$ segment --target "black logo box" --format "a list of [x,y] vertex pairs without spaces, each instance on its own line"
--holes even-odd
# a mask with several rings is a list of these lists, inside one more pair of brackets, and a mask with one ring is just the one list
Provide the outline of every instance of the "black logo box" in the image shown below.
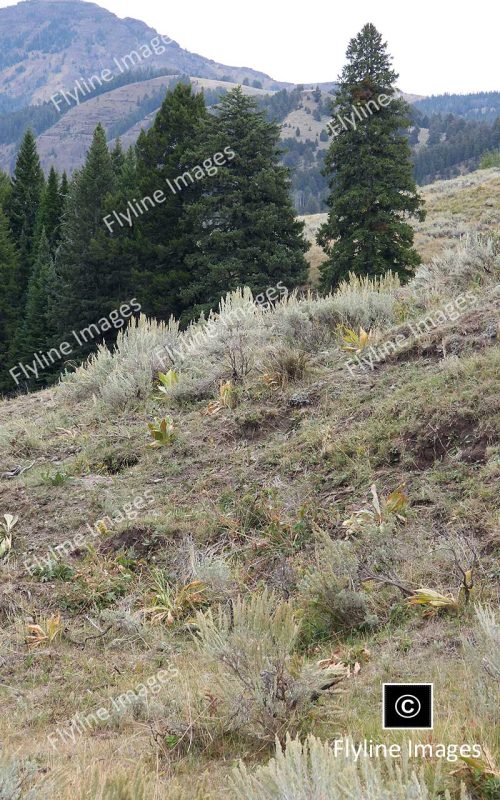
[[382,724],[384,730],[398,729],[403,730],[433,730],[433,683],[410,684],[394,683],[383,683]]

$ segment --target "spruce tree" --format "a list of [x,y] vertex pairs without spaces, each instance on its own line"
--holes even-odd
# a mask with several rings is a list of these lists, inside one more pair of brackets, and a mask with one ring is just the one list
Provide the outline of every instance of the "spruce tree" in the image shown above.
[[[106,246],[105,247],[106,231],[103,221],[108,196],[114,189],[114,173],[103,127],[99,124],[95,129],[92,142],[82,169],[75,174],[68,191],[61,229],[61,241],[57,255],[56,270],[61,279],[60,314],[60,332],[64,339],[73,330],[77,331],[94,324],[115,307],[115,297],[110,295],[110,289],[107,277]],[[95,341],[91,341],[88,347],[83,347],[82,354],[88,353],[95,345]]]
[[59,191],[61,206],[64,210],[64,206],[69,189],[69,184],[66,171],[64,171],[62,175],[60,184]]
[[54,254],[60,239],[60,228],[63,205],[63,199],[61,195],[58,176],[53,167],[51,167],[48,179],[42,195],[37,222],[36,248],[38,253],[39,241],[42,229],[45,229],[45,233],[51,253]]
[[155,191],[162,190],[166,200],[145,212],[134,224],[134,242],[138,253],[135,283],[138,297],[146,313],[165,319],[172,314],[178,316],[183,308],[179,295],[189,279],[185,259],[192,246],[192,239],[184,225],[184,210],[200,192],[199,182],[186,176],[177,192],[175,180],[198,164],[192,157],[193,143],[197,138],[207,114],[202,93],[194,94],[190,85],[180,81],[173,90],[169,90],[151,128],[146,132],[142,132],[137,143],[137,198],[152,197]]
[[12,234],[19,253],[19,268],[17,288],[19,313],[23,312],[30,274],[33,263],[37,213],[39,208],[44,184],[44,178],[37,151],[35,138],[31,130],[27,130],[23,138],[17,159],[12,180],[12,187],[8,204],[8,212]]
[[422,200],[417,192],[412,172],[411,153],[404,131],[410,123],[409,106],[396,96],[394,84],[398,76],[391,67],[391,59],[380,34],[372,24],[366,24],[358,35],[350,41],[346,54],[347,62],[342,72],[333,105],[334,118],[332,122],[334,136],[325,159],[325,175],[329,176],[330,195],[328,200],[329,212],[327,221],[318,232],[318,243],[323,246],[329,258],[320,266],[323,288],[333,288],[350,272],[362,275],[381,275],[391,269],[403,279],[408,279],[421,258],[413,248],[413,230],[407,219],[413,216],[423,220]]
[[9,352],[18,321],[18,309],[16,305],[17,298],[18,262],[18,257],[11,234],[7,217],[0,207],[0,391],[13,390],[15,386],[9,373],[9,369],[14,365],[10,360]]
[[11,181],[9,176],[4,172],[0,169],[0,209],[5,209],[7,206],[11,191]]
[[199,181],[202,191],[201,197],[187,208],[187,226],[191,234],[192,252],[185,258],[190,270],[189,283],[181,295],[190,315],[216,307],[221,297],[230,290],[246,285],[256,294],[280,282],[291,289],[304,283],[307,278],[307,264],[303,253],[309,248],[302,234],[303,224],[296,219],[291,200],[288,170],[280,165],[279,128],[276,123],[268,121],[266,111],[259,111],[256,103],[238,87],[224,96],[217,109],[218,114],[207,121],[206,130],[197,147],[196,163],[214,166],[216,157],[220,165]]
[[[57,311],[55,307],[57,280],[49,240],[43,227],[40,236],[35,261],[28,288],[25,316],[18,347],[22,359],[28,362],[32,362],[35,353],[40,350],[44,353],[57,344],[55,321]],[[51,382],[55,373],[59,371],[61,365],[56,363],[53,369],[48,369],[41,371],[37,379],[33,378],[29,383],[30,388],[36,388],[46,385]]]

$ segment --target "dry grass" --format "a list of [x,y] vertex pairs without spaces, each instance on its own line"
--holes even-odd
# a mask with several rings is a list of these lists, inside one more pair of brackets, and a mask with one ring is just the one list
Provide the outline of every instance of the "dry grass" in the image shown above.
[[[235,385],[235,402],[207,415],[207,397],[193,391],[210,373],[215,390],[226,355],[234,351],[234,334],[214,318],[215,334],[175,369],[180,377],[170,396],[157,397],[154,359],[140,349],[140,332],[133,333],[110,364],[108,356],[68,386],[0,403],[0,459],[6,469],[33,464],[22,476],[1,479],[1,512],[18,514],[8,563],[0,565],[0,738],[4,752],[37,761],[37,782],[63,781],[57,796],[128,800],[232,798],[227,775],[241,757],[250,767],[267,762],[272,748],[255,733],[251,688],[232,682],[228,698],[225,652],[237,639],[238,605],[265,590],[286,606],[293,640],[286,654],[287,686],[293,689],[326,665],[350,667],[340,693],[308,691],[307,712],[292,723],[327,741],[339,734],[391,743],[410,736],[380,729],[380,694],[383,681],[434,681],[436,699],[434,741],[486,744],[493,753],[499,741],[491,719],[491,688],[480,667],[490,645],[479,639],[474,603],[497,606],[498,499],[500,410],[498,399],[499,351],[492,291],[495,275],[453,268],[453,256],[437,287],[443,304],[455,293],[454,280],[474,284],[478,299],[473,310],[369,371],[350,376],[337,327],[343,321],[366,325],[372,319],[380,342],[393,324],[406,323],[435,306],[435,274],[432,294],[417,284],[402,288],[389,278],[376,285],[353,281],[332,298],[287,299],[270,314],[256,311],[246,293],[227,299],[222,317],[239,307],[237,342],[250,367]],[[209,627],[212,658],[192,640],[203,625],[190,602],[157,625],[139,612],[150,606],[155,568],[161,569],[171,587],[181,588],[202,580],[209,611],[222,624]],[[459,602],[456,613],[427,616],[404,599],[423,586],[457,596],[462,580],[453,552],[464,562],[473,550],[478,556],[470,605]],[[77,712],[86,717],[161,671],[173,676],[158,689],[71,738],[57,736],[54,750],[46,735],[65,727]],[[369,503],[372,483],[382,499],[404,484],[408,499],[402,520],[389,519],[349,531],[341,523]],[[61,559],[75,570],[69,581],[51,572],[29,576],[24,561],[78,535],[85,539]],[[131,405],[106,407],[120,381],[108,387],[97,404],[94,391],[125,370],[132,381],[131,362],[144,359],[137,373],[142,395]],[[333,590],[337,610],[320,636],[295,636],[310,609],[328,595]],[[26,627],[61,614],[61,635],[32,649],[25,642]],[[288,354],[274,385],[261,379],[267,355],[285,344],[299,359],[300,369],[291,369]],[[173,417],[177,437],[167,448],[149,448],[148,419]],[[261,699],[272,685],[275,700],[284,689],[270,662],[252,673],[252,688]],[[86,525],[124,508],[109,530],[94,537]],[[349,625],[349,615],[362,599],[370,624]],[[465,344],[453,357],[444,355],[442,342],[458,336]],[[63,486],[53,485],[42,476],[56,469],[69,475]],[[236,646],[230,655],[244,683],[249,672],[236,663],[246,650]],[[311,565],[328,581],[311,582]],[[448,776],[449,791],[456,796],[457,781]],[[237,708],[229,723],[223,709]],[[106,790],[105,775],[117,785]],[[423,731],[412,738],[428,741]]]

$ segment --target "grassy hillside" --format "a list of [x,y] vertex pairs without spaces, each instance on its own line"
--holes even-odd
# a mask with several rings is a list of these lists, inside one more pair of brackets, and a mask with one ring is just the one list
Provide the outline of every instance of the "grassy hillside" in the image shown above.
[[[419,189],[425,200],[427,215],[425,222],[414,222],[416,247],[425,264],[448,247],[455,247],[461,237],[471,232],[494,233],[500,229],[500,168],[484,169],[450,180],[436,182]],[[316,244],[315,237],[320,225],[326,220],[326,214],[313,214],[300,217],[306,224],[305,233],[312,246],[306,255],[310,263],[312,283],[316,283],[319,276],[318,269],[325,257],[323,250]]]
[[[0,784],[7,798],[57,798],[252,800],[316,797],[290,769],[282,786],[297,780],[303,789],[279,793],[271,774],[253,772],[273,756],[276,737],[312,734],[326,741],[342,736],[392,743],[480,744],[486,759],[498,752],[498,632],[489,610],[498,603],[500,416],[498,322],[500,255],[497,242],[474,235],[422,268],[406,288],[390,276],[378,282],[352,280],[329,297],[285,297],[272,309],[242,291],[229,296],[217,314],[180,334],[177,325],[140,322],[120,335],[115,355],[103,350],[54,389],[0,403],[1,514],[17,515],[10,551],[0,563]],[[461,780],[468,798],[498,798],[498,783],[487,767],[474,773],[462,762],[425,758],[416,764],[420,777],[396,779],[375,763],[370,800],[458,798]],[[382,731],[380,715],[382,682],[435,682],[434,731]],[[350,792],[327,797],[361,797],[352,768],[329,764],[327,752],[311,739],[315,777],[341,774]],[[412,604],[421,588],[440,592],[442,609]],[[361,325],[371,338],[350,350],[349,328],[358,333]],[[160,393],[158,370],[174,368]],[[147,423],[166,423],[153,439]],[[165,356],[165,345],[176,355],[172,364]]]

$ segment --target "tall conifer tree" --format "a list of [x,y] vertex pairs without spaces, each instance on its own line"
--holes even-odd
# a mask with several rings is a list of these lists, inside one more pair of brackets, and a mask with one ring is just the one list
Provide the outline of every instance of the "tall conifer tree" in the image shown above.
[[169,90],[151,128],[146,132],[141,133],[137,143],[137,198],[152,197],[155,191],[160,190],[165,194],[164,202],[145,212],[134,224],[134,233],[137,250],[140,254],[135,283],[140,301],[146,313],[165,319],[172,314],[179,315],[183,308],[180,293],[189,279],[185,259],[192,246],[192,239],[184,225],[184,209],[200,192],[199,181],[185,177],[185,181],[180,181],[177,188],[176,179],[198,164],[193,158],[193,143],[197,138],[207,114],[202,93],[194,94],[190,85],[180,81],[173,90]]
[[16,304],[18,298],[16,283],[18,276],[18,256],[14,244],[6,216],[0,207],[0,391],[14,390],[15,386],[8,371],[13,365],[10,361],[10,348],[19,318],[19,310]]
[[422,202],[413,179],[410,149],[404,131],[410,123],[408,106],[396,93],[394,84],[398,76],[394,71],[382,37],[373,24],[366,24],[358,35],[350,41],[346,54],[347,62],[342,72],[334,102],[333,139],[325,159],[325,173],[330,179],[329,213],[327,222],[319,229],[318,240],[329,257],[320,267],[324,289],[334,287],[350,272],[362,275],[380,275],[391,269],[407,280],[421,259],[413,247],[413,230],[408,220],[413,216],[423,220]]
[[[103,127],[99,124],[95,130],[92,142],[83,167],[74,177],[69,188],[61,228],[61,243],[57,254],[56,271],[62,281],[60,303],[60,333],[67,335],[72,330],[81,330],[96,322],[115,307],[115,296],[111,296],[107,273],[106,248],[105,244],[106,230],[103,222],[108,196],[113,190],[115,177]],[[96,345],[94,341],[82,350],[83,355]]]
[[[28,289],[26,307],[19,344],[19,349],[22,359],[31,363],[37,350],[44,353],[58,344],[55,321],[57,312],[55,305],[56,301],[57,281],[50,245],[44,228],[42,228],[33,269],[31,275]],[[33,378],[30,382],[31,388],[38,388],[51,382],[53,375],[60,369],[60,364],[54,364],[54,370],[48,369],[41,371],[38,379]]]
[[39,241],[42,229],[44,229],[46,237],[51,253],[54,254],[60,239],[60,229],[63,205],[63,199],[60,190],[59,179],[55,170],[52,166],[42,195],[37,222],[37,242],[36,249],[38,255]]
[[23,138],[17,159],[12,180],[12,187],[8,204],[8,212],[12,234],[19,253],[19,268],[17,286],[19,308],[21,315],[24,307],[30,274],[33,263],[37,214],[39,209],[44,183],[44,178],[37,151],[35,138],[31,130],[27,130]]
[[258,111],[256,103],[238,87],[227,94],[220,102],[217,115],[208,121],[204,135],[198,144],[196,161],[202,165],[208,159],[213,168],[215,153],[222,164],[200,181],[202,196],[187,208],[188,229],[191,233],[192,251],[185,260],[189,268],[189,281],[181,296],[191,315],[215,307],[226,292],[246,284],[255,294],[281,282],[291,290],[307,280],[307,264],[303,253],[309,248],[302,235],[303,225],[296,218],[290,196],[288,170],[280,165],[279,126],[268,121],[265,111]]

